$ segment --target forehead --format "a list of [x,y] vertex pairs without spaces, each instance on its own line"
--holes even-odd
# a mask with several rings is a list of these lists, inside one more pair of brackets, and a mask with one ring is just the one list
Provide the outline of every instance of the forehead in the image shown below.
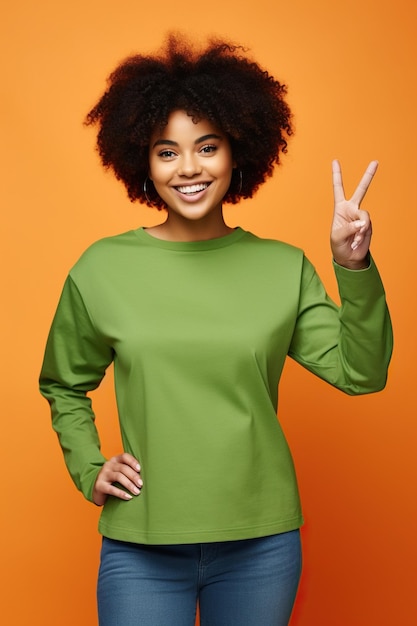
[[155,129],[151,136],[151,141],[158,139],[166,139],[173,140],[177,142],[184,141],[190,139],[194,140],[200,137],[212,134],[223,137],[224,135],[217,126],[210,121],[204,118],[200,120],[196,120],[184,110],[176,110],[171,113],[168,118],[167,123],[163,128],[159,127]]

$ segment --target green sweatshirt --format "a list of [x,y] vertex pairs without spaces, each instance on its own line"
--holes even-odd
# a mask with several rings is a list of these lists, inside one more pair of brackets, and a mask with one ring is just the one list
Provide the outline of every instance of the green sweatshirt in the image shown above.
[[370,393],[384,388],[392,346],[391,326],[381,281],[373,260],[367,270],[351,271],[335,265],[342,305],[340,309],[329,299],[312,265],[299,249],[277,241],[261,239],[237,227],[230,235],[211,240],[194,242],[170,242],[157,239],[140,229],[98,241],[85,252],[67,278],[50,333],[41,374],[41,391],[51,404],[53,426],[58,434],[69,471],[77,486],[90,501],[96,477],[104,461],[88,392],[98,387],[108,366],[114,362],[115,386],[123,448],[142,463],[143,493],[129,501],[108,497],[99,522],[100,533],[110,538],[140,543],[169,544],[234,540],[264,536],[294,529],[303,524],[293,460],[277,417],[278,384],[287,354],[327,382],[350,394]]

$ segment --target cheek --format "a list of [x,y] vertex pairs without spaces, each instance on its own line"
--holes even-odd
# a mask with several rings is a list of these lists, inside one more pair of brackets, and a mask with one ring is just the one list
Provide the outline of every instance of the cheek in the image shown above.
[[222,175],[225,177],[232,177],[233,169],[236,165],[233,159],[231,154],[227,154],[229,155],[226,155],[221,165]]
[[148,175],[151,180],[158,179],[158,169],[157,165],[151,158],[149,161]]
[[228,181],[230,182],[232,177],[233,171],[233,167],[232,162],[227,162],[223,164],[223,166],[219,172],[219,176],[225,180],[225,182]]
[[151,156],[149,159],[148,175],[151,180],[164,182],[170,177],[170,173],[172,169],[172,165],[168,162],[162,161],[159,159]]
[[163,183],[169,178],[169,173],[167,172],[167,168],[161,167],[160,164],[154,164],[150,163],[149,170],[149,177],[153,182],[157,184],[158,182]]

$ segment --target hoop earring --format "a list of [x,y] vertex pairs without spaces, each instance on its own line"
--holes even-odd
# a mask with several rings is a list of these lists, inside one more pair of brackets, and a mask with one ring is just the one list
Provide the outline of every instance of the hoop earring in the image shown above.
[[143,184],[143,191],[148,204],[152,204],[147,192],[147,186],[148,176],[147,176],[144,181]]
[[242,190],[243,179],[243,175],[242,170],[239,170],[239,184],[237,192],[238,195],[240,195]]

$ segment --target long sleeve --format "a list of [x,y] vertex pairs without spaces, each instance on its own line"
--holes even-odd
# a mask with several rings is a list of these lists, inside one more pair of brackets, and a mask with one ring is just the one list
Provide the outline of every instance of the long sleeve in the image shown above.
[[95,425],[91,401],[87,394],[98,386],[104,375],[106,369],[113,359],[113,350],[95,329],[79,292],[71,277],[67,278],[48,338],[40,379],[40,388],[42,395],[50,402],[53,428],[58,435],[68,469],[75,483],[87,498],[91,500],[92,490],[98,471],[105,461],[100,451],[100,441]]
[[[99,531],[112,539],[153,544],[235,540],[258,537],[298,528],[303,520],[292,456],[277,414],[279,380],[288,354],[317,375],[350,394],[367,393],[383,388],[392,346],[391,328],[382,285],[375,266],[354,273],[336,266],[342,303],[341,308],[331,301],[315,271],[300,249],[272,240],[263,240],[239,228],[223,238],[193,242],[174,242],[156,239],[140,229],[95,242],[71,270],[52,326],[41,376],[41,390],[52,406],[53,425],[58,434],[72,478],[88,499],[103,461],[88,392],[98,386],[108,365],[113,361],[117,409],[123,449],[139,460],[146,489],[130,501],[109,497],[101,513]],[[175,467],[175,490],[172,486],[172,471]]]
[[383,389],[386,383],[387,372],[392,350],[392,329],[383,286],[377,269],[372,259],[368,269],[357,271],[352,271],[334,264],[342,306],[338,307],[328,298],[321,282],[310,263],[305,258],[300,293],[300,301],[297,322],[288,354],[311,372],[350,395],[370,393]]

